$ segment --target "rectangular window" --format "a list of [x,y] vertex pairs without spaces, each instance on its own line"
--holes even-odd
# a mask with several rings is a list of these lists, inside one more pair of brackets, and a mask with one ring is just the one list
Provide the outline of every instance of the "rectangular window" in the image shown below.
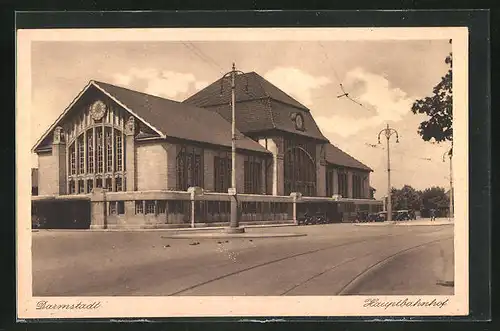
[[70,180],[69,183],[69,194],[74,194],[75,192],[75,182],[74,180]]
[[203,150],[200,148],[182,146],[177,156],[177,161],[176,165],[177,169],[177,190],[186,190],[190,187],[198,186],[199,187],[203,187],[203,160],[202,156]]
[[332,197],[334,193],[333,190],[333,184],[334,176],[333,169],[328,169],[326,173],[326,196],[328,197]]
[[101,128],[97,128],[96,132],[96,148],[97,156],[96,154],[97,164],[97,173],[103,173],[104,168],[103,167],[104,160],[103,159],[104,155],[102,154],[104,153],[103,148],[102,142],[103,142],[102,130]]
[[117,213],[117,202],[115,201],[110,201],[109,204],[109,215],[116,215]]
[[90,193],[92,192],[93,188],[93,180],[88,180],[87,183],[87,192]]
[[120,215],[126,214],[125,213],[124,201],[118,201],[117,204],[117,213]]
[[71,174],[74,175],[76,174],[76,154],[75,145],[73,144],[70,148],[70,164]]
[[157,202],[158,214],[165,214],[166,212],[166,201],[162,200],[161,200]]
[[261,194],[261,180],[262,176],[261,172],[262,168],[261,161],[259,158],[252,156],[245,156],[244,167],[244,192],[251,194]]
[[122,182],[122,178],[121,177],[117,177],[115,180],[115,191],[118,192],[123,190]]
[[116,144],[115,142],[116,150],[115,154],[116,156],[115,171],[122,171],[122,156],[123,158],[122,151],[122,134],[118,131],[115,132],[115,136]]
[[361,179],[359,175],[355,174],[353,174],[353,197],[358,199],[361,198]]
[[106,178],[105,183],[106,184],[105,188],[111,191],[113,191],[112,183],[112,179],[110,178]]
[[79,161],[78,168],[80,174],[84,174],[85,172],[85,150],[84,141],[83,137],[79,139],[78,140],[78,157]]
[[82,180],[78,180],[78,193],[84,193],[85,185],[84,181]]
[[338,176],[338,185],[339,193],[343,198],[347,198],[348,196],[347,177],[347,173],[343,171],[339,171]]
[[93,135],[92,131],[88,131],[87,136],[87,172],[89,173],[93,173],[94,171],[94,154],[93,139]]
[[110,129],[106,130],[106,171],[108,172],[112,172],[113,170],[113,148],[112,133]]
[[100,178],[96,179],[96,188],[102,188],[102,180],[103,179]]
[[220,153],[219,155],[214,157],[214,186],[216,192],[227,193],[231,185],[231,175],[232,169],[231,158],[229,153]]
[[145,202],[146,212],[146,214],[155,214],[155,201],[153,201],[149,200]]
[[144,212],[143,206],[143,202],[142,200],[140,201],[135,201],[135,214],[143,214]]

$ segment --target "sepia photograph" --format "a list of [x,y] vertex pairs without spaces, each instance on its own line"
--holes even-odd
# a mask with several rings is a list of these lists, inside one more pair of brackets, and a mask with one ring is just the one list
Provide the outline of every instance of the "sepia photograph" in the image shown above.
[[468,223],[467,28],[358,28],[216,29],[102,29],[18,30],[17,138],[23,142],[18,145],[18,212],[27,217],[18,218],[18,281],[19,317],[251,316],[458,315],[467,313],[468,281]]

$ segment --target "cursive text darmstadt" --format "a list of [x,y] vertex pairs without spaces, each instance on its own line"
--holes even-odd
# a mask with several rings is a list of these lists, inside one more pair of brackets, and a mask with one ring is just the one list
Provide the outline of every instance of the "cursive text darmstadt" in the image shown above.
[[36,308],[38,310],[46,309],[49,310],[88,310],[97,309],[101,306],[101,302],[97,301],[88,303],[84,303],[80,302],[71,304],[52,304],[47,301],[43,300],[41,301],[37,301]]

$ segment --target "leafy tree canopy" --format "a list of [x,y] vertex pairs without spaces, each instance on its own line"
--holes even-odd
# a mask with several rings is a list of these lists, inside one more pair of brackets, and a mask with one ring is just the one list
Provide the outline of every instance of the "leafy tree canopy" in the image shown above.
[[453,118],[452,99],[452,53],[445,59],[445,63],[449,65],[449,69],[447,73],[433,89],[433,95],[415,101],[411,109],[414,114],[426,114],[429,118],[421,122],[417,131],[424,141],[429,141],[433,138],[436,142],[453,141],[453,133],[452,122]]
[[411,209],[415,210],[448,208],[449,204],[449,198],[446,194],[445,189],[441,187],[431,187],[421,191],[415,189],[409,185],[405,185],[400,189],[392,188],[391,193],[391,199],[394,210],[404,210]]
[[416,190],[412,187],[408,185],[404,185],[401,189],[392,188],[392,194],[391,194],[393,206],[394,206],[395,210],[405,210],[409,209],[418,210],[421,208],[421,203],[420,192]]

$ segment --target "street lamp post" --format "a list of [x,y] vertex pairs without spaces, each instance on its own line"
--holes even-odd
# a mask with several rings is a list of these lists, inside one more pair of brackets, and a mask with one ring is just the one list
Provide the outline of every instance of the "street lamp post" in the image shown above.
[[453,153],[451,148],[450,150],[444,153],[443,156],[443,162],[445,162],[445,159],[448,154],[449,160],[449,182],[450,186],[449,209],[449,219],[450,221],[453,216],[453,210],[454,206],[453,197],[453,184],[452,163],[452,159]]
[[[223,75],[221,82],[221,96],[223,91],[223,83],[225,78],[230,77],[231,85],[231,96],[232,118],[231,145],[231,160],[232,164],[231,179],[231,188],[227,191],[231,195],[230,216],[230,225],[226,232],[233,233],[244,233],[244,228],[239,228],[239,220],[238,205],[236,187],[236,123],[235,100],[235,89],[236,85],[235,80],[236,75],[240,74],[244,74],[242,71],[236,70],[234,62],[231,71]],[[248,80],[245,87],[247,91],[248,88]]]
[[379,145],[381,142],[380,140],[381,134],[385,135],[387,142],[387,164],[388,182],[387,205],[387,221],[390,222],[392,221],[392,213],[391,190],[391,185],[390,170],[391,172],[390,163],[390,137],[395,134],[396,138],[396,143],[399,143],[399,137],[398,132],[394,129],[389,127],[389,124],[387,124],[387,127],[379,132],[378,137],[378,141]]

